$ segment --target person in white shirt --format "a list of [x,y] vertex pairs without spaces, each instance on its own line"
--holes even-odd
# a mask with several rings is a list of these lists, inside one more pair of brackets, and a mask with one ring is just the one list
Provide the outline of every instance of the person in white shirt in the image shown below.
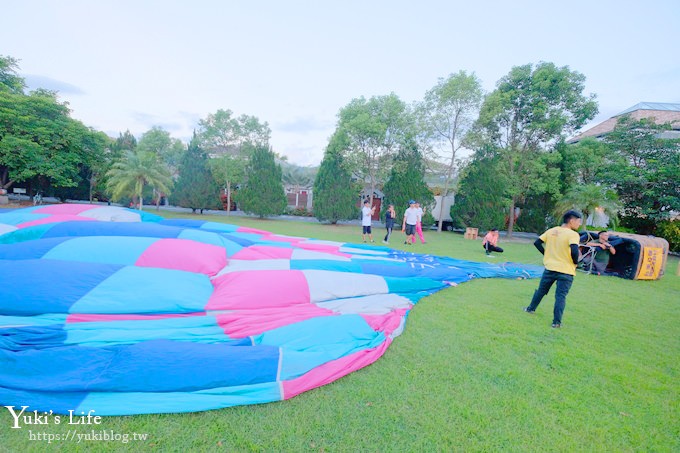
[[371,225],[372,223],[372,216],[375,210],[375,207],[370,207],[370,201],[365,199],[362,211],[362,239],[365,244],[366,240],[366,235],[368,234],[370,242],[374,242],[372,235]]
[[[415,207],[418,211],[419,217],[419,219],[416,225],[416,233],[419,237],[422,244],[425,244],[426,242],[423,235],[422,226],[422,218],[425,211],[421,206],[419,202],[415,202]],[[415,233],[412,239],[412,243],[415,243]]]
[[418,210],[415,206],[415,200],[409,200],[409,208],[405,210],[402,227],[402,231],[405,232],[407,238],[404,243],[411,246],[411,241],[415,241],[416,226],[420,219],[420,214]]

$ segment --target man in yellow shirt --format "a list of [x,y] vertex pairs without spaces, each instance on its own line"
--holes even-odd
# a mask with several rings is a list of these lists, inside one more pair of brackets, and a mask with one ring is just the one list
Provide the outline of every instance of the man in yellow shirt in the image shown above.
[[543,298],[549,291],[554,282],[557,282],[555,296],[555,301],[552,328],[561,328],[561,321],[566,302],[566,297],[572,285],[579,256],[579,235],[576,230],[581,226],[582,216],[578,212],[569,210],[563,215],[563,225],[546,230],[534,243],[536,247],[544,256],[543,262],[545,269],[538,287],[534,294],[529,306],[524,309],[527,313],[534,313]]

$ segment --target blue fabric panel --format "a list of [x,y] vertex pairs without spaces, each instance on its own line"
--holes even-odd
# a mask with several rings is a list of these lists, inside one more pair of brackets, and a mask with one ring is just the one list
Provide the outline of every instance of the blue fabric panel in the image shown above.
[[[5,224],[11,225],[15,226],[23,223],[30,222],[42,219],[51,216],[48,214],[34,214],[26,210],[22,210],[4,214],[0,214],[0,223]],[[30,208],[30,210],[34,210],[36,208]]]
[[448,286],[442,282],[426,278],[419,277],[411,278],[404,278],[384,277],[390,293],[396,293],[400,294],[424,291],[431,293]]
[[213,291],[213,285],[207,275],[168,269],[152,268],[129,266],[121,269],[89,292],[71,307],[70,313],[126,314],[135,313],[191,313],[203,311],[205,306]]
[[32,260],[42,258],[54,248],[68,240],[68,238],[52,238],[48,239],[42,239],[24,242],[20,242],[9,244],[0,244],[0,260]]
[[242,246],[228,239],[217,233],[192,229],[184,229],[178,237],[181,239],[186,239],[222,247],[226,249],[227,256],[231,256],[243,248]]
[[67,414],[69,410],[75,410],[87,396],[87,392],[80,392],[58,393],[29,391],[6,388],[0,386],[0,406],[14,406],[17,414],[21,411],[22,406],[29,406],[25,413],[29,413],[35,410],[39,410],[39,413],[53,411],[53,414]]
[[184,317],[149,320],[136,320],[96,322],[79,322],[69,323],[64,327],[68,335],[64,343],[99,347],[120,344],[129,344],[151,340],[160,339],[206,343],[221,343],[236,346],[247,346],[252,344],[249,337],[231,340],[218,325],[216,319],[212,316],[188,316]]
[[323,270],[345,272],[361,273],[361,266],[358,264],[353,262],[330,260],[314,260],[294,259],[290,261],[290,270]]
[[26,316],[6,316],[0,315],[0,328],[6,327],[25,326],[44,326],[56,324],[60,325],[65,323],[67,318],[67,314],[40,314],[42,315]]
[[254,341],[259,344],[278,346],[282,348],[282,364],[280,380],[288,380],[297,377],[322,364],[348,355],[363,350],[379,346],[385,339],[384,333],[373,330],[360,315],[342,315],[340,316],[328,316],[313,318],[269,331],[254,337]]
[[225,237],[234,240],[240,239],[248,241],[250,243],[257,243],[259,244],[262,238],[261,234],[242,232],[232,232],[228,233],[224,233]]
[[282,400],[281,390],[278,382],[269,382],[244,386],[239,386],[216,388],[193,392],[141,393],[91,393],[81,403],[76,413],[87,412],[91,409],[95,409],[97,415],[110,416],[155,413],[179,413],[212,410],[238,405],[259,404]]
[[164,225],[173,227],[188,228],[200,228],[206,222],[202,220],[186,219],[164,219],[159,222],[160,225]]
[[158,240],[157,238],[137,237],[95,236],[93,237],[85,237],[71,238],[62,244],[55,246],[52,250],[45,254],[44,258],[86,262],[119,264],[124,265],[133,265],[144,251],[152,244]]
[[165,226],[154,223],[126,222],[110,222],[88,221],[82,221],[80,222],[62,222],[55,225],[47,232],[43,236],[43,238],[72,236],[76,237],[89,236],[135,236],[159,238],[176,238],[181,233],[182,229]]
[[0,329],[0,350],[17,351],[28,349],[44,349],[63,345],[66,338],[66,334],[61,325],[52,325],[50,326],[34,326],[26,327],[6,328]]
[[228,240],[233,242],[243,247],[246,247],[257,244],[257,241],[250,240],[235,236],[230,233],[219,233],[223,236]]
[[209,221],[204,223],[201,227],[203,229],[221,232],[226,233],[236,232],[240,227],[236,225],[226,224],[215,222],[211,222]]
[[0,244],[9,244],[43,238],[49,230],[60,223],[47,223],[23,228],[7,233],[0,235]]
[[161,216],[143,211],[135,210],[130,210],[135,213],[139,214],[141,218],[141,221],[146,223],[151,222],[158,223],[164,219]]
[[204,344],[157,340],[130,345],[97,348],[74,346],[66,346],[47,349],[36,349],[19,352],[0,350],[0,363],[4,364],[0,371],[0,387],[17,388],[34,391],[79,392],[85,390],[92,392],[142,392],[147,391],[158,392],[191,391],[209,388],[239,385],[246,385],[276,381],[279,361],[279,348],[265,345],[249,346],[234,346],[219,344]]
[[37,315],[47,313],[67,313],[73,304],[99,284],[119,270],[120,266],[115,265],[56,261],[48,260],[32,260],[10,261],[0,260],[0,313],[7,315]]

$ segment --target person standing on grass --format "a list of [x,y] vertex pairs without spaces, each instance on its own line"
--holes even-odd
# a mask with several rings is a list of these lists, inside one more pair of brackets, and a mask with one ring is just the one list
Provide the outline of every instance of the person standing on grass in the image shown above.
[[491,252],[503,253],[503,249],[497,246],[498,241],[499,237],[499,232],[497,228],[492,228],[485,236],[483,240],[482,245],[486,251],[486,255],[490,255]]
[[407,208],[404,214],[402,225],[402,230],[406,235],[406,240],[403,244],[411,245],[412,242],[415,243],[415,237],[414,239],[417,224],[420,220],[419,213],[415,206],[415,200],[409,200],[409,208]]
[[[416,232],[419,237],[422,244],[425,244],[426,242],[424,239],[422,228],[422,218],[425,211],[422,207],[421,207],[419,202],[415,202],[415,207],[418,211],[419,215],[419,219],[416,225]],[[412,237],[412,242],[415,243],[415,234],[413,238]]]
[[362,239],[365,244],[366,240],[366,235],[368,234],[370,242],[374,242],[372,235],[371,224],[372,226],[372,216],[375,210],[375,207],[370,207],[370,202],[367,198],[364,202],[362,210]]
[[389,239],[391,235],[394,225],[396,217],[396,213],[393,204],[390,204],[385,214],[385,220],[386,234],[382,242],[389,245]]
[[579,245],[580,237],[577,231],[582,221],[582,216],[578,212],[570,210],[563,215],[563,225],[546,230],[534,243],[535,247],[544,255],[543,261],[545,268],[538,287],[533,296],[530,305],[524,308],[525,312],[533,314],[543,298],[549,291],[553,283],[557,282],[555,294],[555,300],[552,327],[557,328],[561,327],[562,317],[566,302],[566,297],[572,285],[579,256]]

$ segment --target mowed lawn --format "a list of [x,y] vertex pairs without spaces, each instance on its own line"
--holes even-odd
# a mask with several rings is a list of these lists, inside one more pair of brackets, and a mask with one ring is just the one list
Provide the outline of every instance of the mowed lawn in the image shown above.
[[[287,401],[198,413],[108,417],[97,426],[77,427],[80,432],[107,430],[117,434],[148,433],[147,441],[113,441],[51,442],[29,440],[29,427],[10,429],[13,420],[4,408],[0,417],[0,451],[44,451],[48,447],[77,451],[324,451],[328,452],[533,451],[680,451],[680,277],[676,276],[678,258],[670,258],[664,278],[651,282],[578,274],[569,296],[561,330],[551,328],[553,291],[546,298],[534,316],[524,313],[538,280],[477,280],[447,289],[420,301],[409,315],[405,331],[376,363],[326,386],[305,393]],[[542,258],[531,243],[500,241],[507,253],[490,259],[484,255],[480,241],[465,240],[460,234],[426,232],[427,244],[411,246],[407,250],[478,261],[540,263]],[[360,242],[360,227],[237,217],[170,214],[162,211],[163,216],[194,218],[238,224],[290,235],[348,242]],[[36,431],[62,435],[75,427],[63,424],[34,427]],[[391,246],[404,250],[403,235],[395,231]],[[375,227],[377,246],[385,230]]]

